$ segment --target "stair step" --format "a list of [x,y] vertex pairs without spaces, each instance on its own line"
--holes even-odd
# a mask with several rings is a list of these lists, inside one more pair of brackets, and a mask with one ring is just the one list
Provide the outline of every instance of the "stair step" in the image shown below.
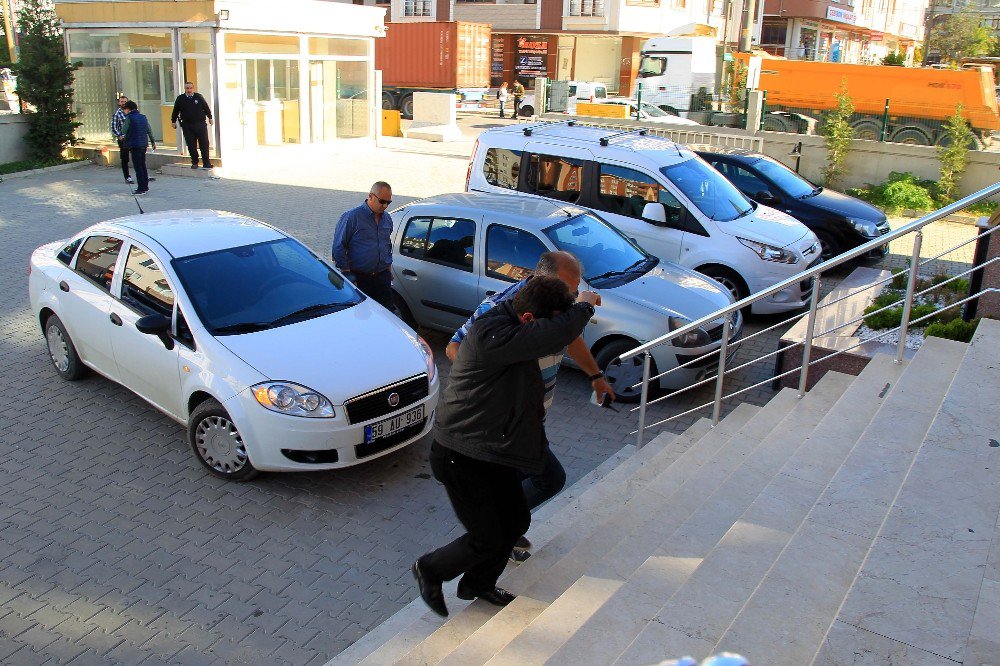
[[470,664],[484,664],[500,651],[517,636],[539,615],[550,605],[548,604],[527,598],[523,598],[516,609],[497,617],[487,625],[485,622],[462,643],[438,663],[442,666],[466,666]]
[[818,500],[752,595],[713,649],[732,649],[756,663],[809,664],[839,609],[927,431],[960,362],[966,345],[931,337],[924,342]]
[[[784,439],[786,455],[770,468],[775,473],[758,494],[707,554],[695,572],[678,587],[674,582],[677,575],[664,571],[662,562],[647,563],[641,577],[636,576],[633,603],[643,603],[641,615],[652,619],[625,656],[631,660],[658,650],[657,654],[708,654],[790,539],[876,411],[888,389],[902,371],[887,355],[876,356],[858,378],[839,377],[848,384],[836,401],[815,393],[831,375],[826,375],[810,394],[817,400],[813,403],[814,425],[808,432],[800,419],[787,418],[772,435],[775,440]],[[682,531],[658,550],[658,557],[692,555]],[[801,469],[809,469],[814,479],[801,479],[791,474]],[[624,651],[635,631],[616,640]],[[600,617],[604,618],[627,608],[624,602]],[[783,450],[775,441],[775,451]]]
[[[651,522],[663,519],[655,516],[638,530],[639,540],[627,540],[611,551],[604,560],[590,569],[588,575],[619,575],[630,579],[552,659],[552,664],[573,664],[589,657],[597,663],[612,663],[643,630],[696,569],[700,570],[702,560],[761,492],[826,412],[828,405],[838,399],[853,381],[853,377],[839,373],[829,373],[802,401],[795,400],[792,408],[767,433],[750,441],[750,452],[729,472],[720,464],[706,465],[699,473],[704,479],[695,486],[709,489],[698,493],[700,505],[675,528],[662,533]],[[627,569],[636,569],[628,560],[635,557],[630,551],[649,558],[641,562],[634,574]],[[657,655],[690,653],[661,651]],[[616,627],[613,632],[605,631],[608,624]],[[769,412],[769,405],[760,414]]]
[[621,587],[622,583],[618,581],[584,576],[575,582],[569,589],[550,605],[522,632],[492,659],[487,662],[490,666],[521,666],[525,664],[541,664],[590,617],[593,612]]
[[[759,408],[749,405],[740,405],[713,429],[707,419],[701,419],[680,435],[660,435],[636,453],[648,458],[645,464],[638,466],[633,462],[613,471],[602,481],[547,521],[561,525],[561,531],[541,548],[535,550],[531,558],[517,567],[509,568],[499,582],[503,587],[519,595],[518,599],[486,620],[486,626],[508,622],[506,615],[527,613],[523,605],[533,606],[539,600],[524,592],[555,563],[593,533],[604,522],[604,518],[615,513],[627,499],[644,486],[641,480],[673,467],[675,463],[690,465],[702,460],[707,456],[706,447],[717,447],[758,412]],[[443,659],[448,653],[448,645],[456,643],[460,636],[449,629],[450,641],[441,641],[429,631],[426,640],[436,642],[442,649],[434,655]],[[479,630],[475,622],[462,620],[462,626],[470,635]],[[405,651],[397,653],[401,657],[415,649],[423,651],[418,642],[409,644]],[[476,615],[479,620],[479,611],[469,608],[465,612]],[[658,448],[646,451],[657,442]],[[546,604],[553,599],[545,599]]]
[[[988,598],[994,588],[983,582],[1000,506],[1000,449],[988,445],[1000,432],[1000,412],[995,407],[995,397],[1000,394],[1000,322],[984,320],[972,345],[968,346],[952,386],[933,421],[838,616],[838,625],[848,625],[886,639],[871,649],[875,655],[892,655],[903,645],[958,662],[971,663],[965,656],[982,590],[986,589],[984,613],[996,612],[996,604]],[[843,655],[841,644],[834,634],[819,652],[821,662],[831,662]],[[995,623],[991,634],[995,637],[1000,623]],[[1000,660],[1000,653],[993,654],[991,661]]]

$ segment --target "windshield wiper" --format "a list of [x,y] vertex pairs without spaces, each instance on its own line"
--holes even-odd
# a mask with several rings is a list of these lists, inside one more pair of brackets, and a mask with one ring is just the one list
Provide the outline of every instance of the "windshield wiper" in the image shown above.
[[319,313],[325,313],[344,306],[342,303],[327,303],[323,304],[318,304],[310,305],[278,318],[270,322],[270,326],[274,327],[282,325],[291,321],[307,315]]
[[817,195],[822,191],[822,187],[817,186],[815,189],[808,193],[798,198],[805,199],[810,198]]
[[245,322],[212,328],[214,334],[233,334],[257,332],[271,328],[271,323],[267,322]]
[[588,282],[599,280],[615,276],[626,274],[634,270],[649,260],[651,258],[647,256],[642,258],[623,270],[611,270],[596,276],[586,278]]
[[753,207],[751,207],[746,210],[742,211],[738,214],[736,219],[743,217],[753,212]]

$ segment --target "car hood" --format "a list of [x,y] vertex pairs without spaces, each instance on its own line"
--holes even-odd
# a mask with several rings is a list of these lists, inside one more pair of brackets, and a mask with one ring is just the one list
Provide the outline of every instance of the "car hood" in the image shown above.
[[668,262],[662,262],[650,272],[638,279],[607,291],[613,296],[658,312],[668,316],[675,315],[694,320],[731,304],[733,300],[729,292],[719,284],[697,273]]
[[782,248],[795,244],[805,236],[811,233],[806,226],[791,216],[761,204],[756,204],[756,209],[748,215],[730,221],[718,222],[718,226],[722,231],[731,235],[769,244]]
[[877,208],[861,200],[839,192],[824,189],[816,195],[800,200],[804,204],[811,205],[826,211],[845,216],[880,223],[886,220],[885,214]]
[[217,341],[269,379],[293,382],[321,393],[335,405],[341,405],[349,398],[428,371],[415,335],[397,318],[369,299],[343,311],[272,329],[248,334],[215,337]]

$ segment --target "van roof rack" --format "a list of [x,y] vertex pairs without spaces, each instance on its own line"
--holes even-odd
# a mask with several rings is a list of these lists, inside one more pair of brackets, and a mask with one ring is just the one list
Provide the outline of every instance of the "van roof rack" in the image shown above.
[[577,121],[575,120],[568,120],[564,121],[556,121],[546,122],[522,128],[525,136],[531,136],[534,130],[544,128],[560,125],[575,126]]
[[636,133],[640,135],[645,136],[648,130],[645,128],[635,129],[626,130],[608,135],[599,139],[601,147],[608,147],[610,140],[621,136]]

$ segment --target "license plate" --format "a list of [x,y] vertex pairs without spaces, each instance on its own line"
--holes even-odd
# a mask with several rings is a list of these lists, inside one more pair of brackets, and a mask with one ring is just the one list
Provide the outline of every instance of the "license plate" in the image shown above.
[[389,437],[412,425],[423,422],[425,415],[424,404],[398,415],[370,425],[365,426],[364,433],[364,443],[370,443],[379,439]]

